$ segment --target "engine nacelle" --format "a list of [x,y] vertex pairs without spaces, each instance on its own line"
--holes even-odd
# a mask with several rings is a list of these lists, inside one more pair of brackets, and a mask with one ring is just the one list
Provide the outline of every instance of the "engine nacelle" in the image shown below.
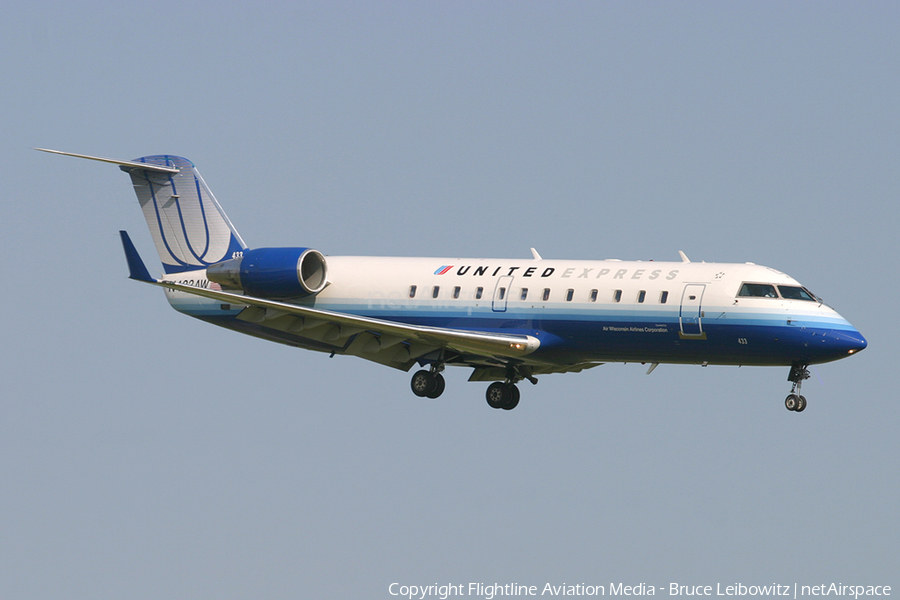
[[209,266],[206,271],[208,279],[221,285],[225,288],[242,290],[248,295],[264,298],[295,298],[318,294],[327,284],[327,268],[324,256],[316,250],[307,248],[259,248],[244,251],[242,256],[220,262]]

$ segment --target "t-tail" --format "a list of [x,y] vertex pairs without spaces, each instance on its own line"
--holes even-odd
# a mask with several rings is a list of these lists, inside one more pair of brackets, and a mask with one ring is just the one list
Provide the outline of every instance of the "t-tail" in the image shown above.
[[202,269],[210,265],[239,255],[247,247],[192,162],[182,157],[167,155],[148,156],[129,161],[40,149],[38,150],[115,164],[130,175],[135,191],[166,274],[175,274]]

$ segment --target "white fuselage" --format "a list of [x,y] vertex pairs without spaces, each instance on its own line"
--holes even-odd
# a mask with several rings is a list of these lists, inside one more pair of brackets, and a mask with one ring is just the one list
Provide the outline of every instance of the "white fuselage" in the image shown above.
[[[419,325],[483,331],[526,333],[541,340],[541,348],[528,358],[528,362],[567,363],[626,361],[720,364],[788,365],[826,362],[846,355],[865,342],[860,334],[833,309],[819,301],[769,297],[742,297],[738,295],[743,283],[801,287],[796,280],[771,268],[750,264],[677,262],[363,257],[327,257],[329,283],[321,293],[295,303],[332,311]],[[169,300],[178,310],[200,317],[235,315],[239,307],[224,309],[216,302],[177,292],[168,292]],[[203,270],[168,276],[164,279],[204,285]]]

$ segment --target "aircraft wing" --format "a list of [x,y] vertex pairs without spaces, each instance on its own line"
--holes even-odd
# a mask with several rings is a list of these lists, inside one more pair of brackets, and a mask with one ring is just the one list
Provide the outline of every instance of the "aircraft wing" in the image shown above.
[[[337,350],[407,370],[417,358],[445,348],[464,355],[504,361],[523,357],[537,350],[540,345],[538,338],[528,335],[495,333],[415,325],[325,310],[316,308],[187,285],[151,278],[126,232],[121,233],[130,272],[130,278],[161,287],[215,300],[230,305],[247,307],[236,318],[251,323],[265,323],[276,329],[294,333],[317,341],[332,342]],[[348,341],[351,345],[344,350],[342,340]],[[382,350],[388,350],[394,346],[393,351],[382,354]]]
[[377,334],[379,347],[386,336],[393,342],[418,342],[438,348],[447,347],[459,352],[502,357],[521,357],[535,351],[541,344],[536,337],[527,335],[503,334],[414,325],[336,312],[243,295],[180,284],[167,281],[154,280],[149,283],[162,287],[208,298],[232,305],[244,305],[260,310],[240,315],[243,320],[258,322],[288,316],[297,318],[293,327],[295,331],[318,328],[327,324],[341,329],[332,333],[334,339],[344,338],[355,333],[367,332]]

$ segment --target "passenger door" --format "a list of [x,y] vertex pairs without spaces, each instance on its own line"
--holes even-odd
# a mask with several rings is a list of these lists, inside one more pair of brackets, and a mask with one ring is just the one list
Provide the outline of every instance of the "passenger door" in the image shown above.
[[703,335],[702,326],[702,299],[705,289],[705,284],[687,284],[684,289],[681,302],[680,313],[680,330],[682,335],[687,336],[699,336]]

